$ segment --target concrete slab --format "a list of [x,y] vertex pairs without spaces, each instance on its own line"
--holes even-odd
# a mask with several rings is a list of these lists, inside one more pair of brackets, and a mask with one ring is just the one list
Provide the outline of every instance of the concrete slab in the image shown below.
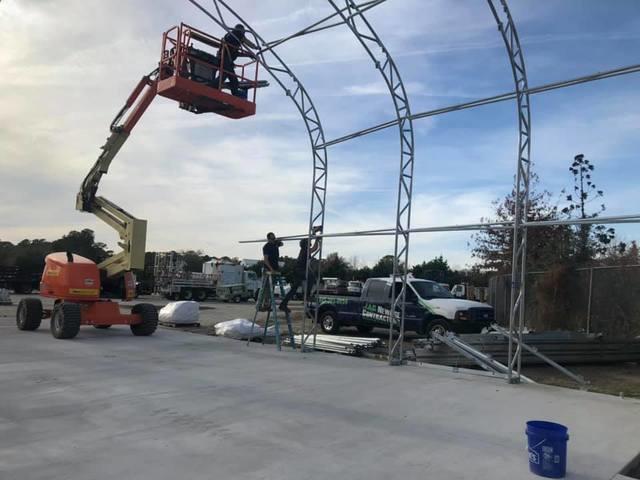
[[540,385],[509,386],[497,380],[417,367],[388,367],[385,363],[330,354],[278,352],[271,346],[245,346],[243,342],[164,330],[151,337],[133,337],[124,326],[101,331],[85,327],[74,341],[53,340],[46,321],[38,332],[19,332],[8,320],[0,322],[0,478],[25,480],[64,479],[92,480],[235,479],[510,479],[536,478],[528,472],[524,427],[528,419],[546,419],[566,424],[570,431],[568,479],[611,479],[640,449],[640,402]]

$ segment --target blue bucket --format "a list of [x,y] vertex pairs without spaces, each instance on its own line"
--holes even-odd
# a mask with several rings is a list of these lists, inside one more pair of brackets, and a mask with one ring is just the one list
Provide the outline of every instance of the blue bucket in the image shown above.
[[529,464],[531,472],[540,476],[551,478],[563,478],[566,474],[567,450],[567,442],[569,438],[567,427],[556,423],[544,421],[528,421],[526,431],[528,439],[528,444]]

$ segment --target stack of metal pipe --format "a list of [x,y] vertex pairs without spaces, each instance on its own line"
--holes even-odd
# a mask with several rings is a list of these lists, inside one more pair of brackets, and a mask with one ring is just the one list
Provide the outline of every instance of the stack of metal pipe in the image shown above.
[[[323,351],[332,352],[350,355],[360,355],[365,351],[380,345],[380,338],[353,337],[347,336],[324,335],[316,335],[315,349]],[[305,342],[305,348],[312,348],[314,344],[312,335]],[[298,335],[294,337],[296,345],[301,345],[302,341],[302,336]],[[288,337],[284,342],[289,343]]]

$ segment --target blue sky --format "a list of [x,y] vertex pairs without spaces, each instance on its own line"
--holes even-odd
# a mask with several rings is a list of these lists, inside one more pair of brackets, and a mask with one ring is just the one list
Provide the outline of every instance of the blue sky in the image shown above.
[[[219,29],[185,1],[5,0],[0,3],[0,66],[6,74],[0,78],[0,239],[14,241],[36,237],[54,238],[72,229],[94,228],[99,239],[115,247],[115,235],[92,216],[74,211],[74,198],[80,181],[97,156],[111,120],[141,75],[151,70],[157,60],[162,30],[182,20],[217,34]],[[219,117],[190,115],[169,101],[158,97],[101,183],[101,193],[149,222],[148,250],[196,248],[213,255],[259,256],[257,246],[237,244],[237,240],[258,237],[270,230],[283,234],[304,232],[308,215],[312,157],[304,128],[292,104],[276,86],[259,91],[257,116],[236,122]],[[413,113],[514,90],[503,44],[485,1],[389,0],[367,15],[399,65],[410,95]],[[559,191],[571,183],[568,167],[575,153],[583,153],[596,164],[596,182],[604,192],[609,214],[635,213],[635,181],[640,167],[635,157],[640,148],[639,77],[634,74],[532,97],[533,159],[543,187],[559,198]],[[517,136],[515,104],[507,102],[415,122],[416,156],[413,226],[425,226],[475,222],[491,214],[491,201],[510,191],[515,167]],[[633,0],[603,1],[511,1],[524,50],[531,86],[637,63],[640,44],[640,4]],[[316,103],[328,139],[393,118],[392,104],[380,76],[345,26],[287,43],[278,51],[303,82]],[[331,148],[326,226],[328,232],[393,226],[399,158],[397,130],[391,129]],[[332,11],[327,1],[239,0],[230,2],[266,40],[282,37]],[[413,236],[411,264],[443,254],[457,268],[471,264],[468,232]],[[327,240],[326,249],[370,265],[393,249],[393,238]],[[622,240],[638,238],[637,226],[616,227]],[[283,253],[296,255],[293,245]]]

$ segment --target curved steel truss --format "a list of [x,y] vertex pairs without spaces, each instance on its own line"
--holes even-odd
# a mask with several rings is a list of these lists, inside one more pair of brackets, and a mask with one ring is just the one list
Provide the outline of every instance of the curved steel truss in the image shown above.
[[[225,30],[230,31],[223,18],[223,13],[227,12],[247,27],[260,49],[258,53],[259,61],[291,98],[302,115],[311,140],[314,168],[308,233],[284,238],[288,240],[311,238],[314,227],[324,226],[327,177],[327,147],[398,125],[400,137],[400,166],[395,228],[338,233],[322,233],[323,237],[395,235],[392,311],[394,319],[390,322],[389,343],[389,363],[395,365],[403,363],[404,313],[410,233],[481,230],[488,228],[513,229],[512,290],[509,329],[504,331],[509,338],[507,376],[509,383],[518,383],[521,378],[522,339],[525,317],[525,294],[527,239],[527,228],[584,223],[640,223],[640,215],[629,215],[576,220],[530,221],[528,216],[531,167],[531,126],[530,95],[617,76],[640,72],[640,64],[530,88],[528,86],[524,56],[513,19],[506,0],[486,0],[505,44],[516,91],[411,115],[408,97],[398,70],[388,51],[363,13],[386,0],[364,0],[359,5],[352,0],[344,0],[345,7],[339,8],[335,0],[328,0],[334,10],[332,14],[295,33],[267,43],[238,15],[222,0],[213,0],[217,17],[208,12],[194,0],[187,0],[199,8]],[[411,203],[413,183],[414,149],[413,120],[486,105],[516,98],[517,106],[519,141],[515,190],[516,202],[513,222],[411,228]],[[307,91],[275,52],[275,48],[283,43],[302,36],[340,26],[347,25],[382,75],[390,93],[396,113],[395,119],[326,142],[319,118]],[[400,330],[395,343],[393,338],[394,325]],[[309,258],[307,278],[311,278],[311,258]],[[396,292],[397,278],[402,280],[400,290]],[[268,62],[265,56],[266,52],[274,57]],[[320,275],[317,269],[317,279],[319,287]],[[317,252],[317,260],[321,259],[321,252]],[[315,340],[315,321],[312,331]]]
[[[512,280],[510,306],[508,348],[508,371],[507,376],[509,382],[519,382],[521,371],[522,337],[524,329],[527,239],[527,230],[523,223],[528,221],[530,176],[531,120],[529,92],[524,57],[515,25],[507,4],[506,0],[499,0],[501,9],[496,7],[497,0],[487,0],[492,13],[496,21],[507,50],[515,84],[519,130],[519,141],[515,190],[515,206],[513,232]],[[514,343],[514,335],[519,339]],[[518,345],[514,352],[514,344]],[[517,332],[515,329],[517,320]]]
[[[226,13],[233,19],[233,23],[239,22],[243,24],[254,43],[258,47],[257,58],[260,63],[293,102],[298,110],[305,124],[311,144],[313,163],[313,175],[308,234],[310,239],[316,227],[324,228],[327,183],[328,161],[324,132],[319,115],[311,98],[302,83],[279,55],[275,51],[252,27],[223,0],[213,0],[215,14],[206,9],[196,0],[188,0],[219,26],[228,32],[232,32],[232,27],[224,19]],[[313,253],[307,264],[306,280],[316,278],[316,292],[319,288],[321,277],[322,246],[319,250]],[[301,351],[303,351],[309,336],[305,334],[306,324],[306,315],[304,315]],[[317,310],[312,329],[315,344],[315,336],[317,321]],[[305,305],[307,305],[306,292],[305,288]]]
[[[400,169],[397,201],[391,308],[391,318],[389,332],[389,363],[393,365],[401,364],[404,360],[403,350],[405,309],[408,262],[414,162],[415,152],[413,126],[411,118],[410,104],[402,78],[391,55],[370,23],[363,14],[362,9],[352,0],[345,0],[346,11],[339,9],[334,0],[328,0],[365,50],[383,77],[393,101],[400,134]],[[401,279],[400,291],[396,291],[397,278]],[[394,342],[393,335],[396,326],[399,334]],[[400,310],[398,320],[396,312],[398,306]]]

